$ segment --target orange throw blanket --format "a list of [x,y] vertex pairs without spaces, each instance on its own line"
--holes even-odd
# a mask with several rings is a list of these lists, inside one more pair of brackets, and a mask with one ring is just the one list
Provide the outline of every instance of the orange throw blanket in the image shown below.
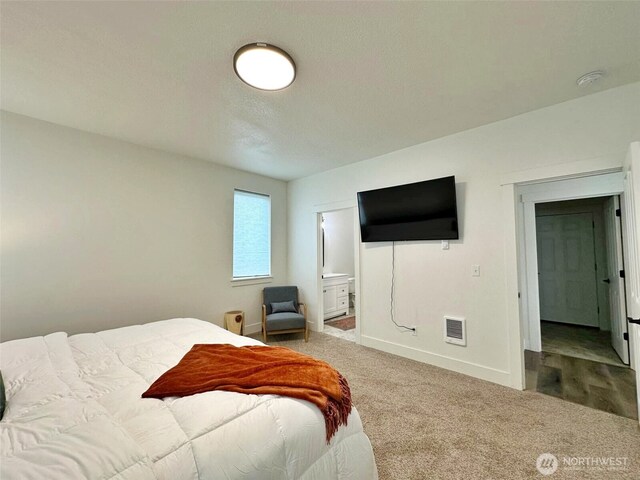
[[325,419],[327,443],[341,424],[346,424],[352,408],[351,395],[347,380],[337,371],[325,362],[283,347],[265,346],[253,346],[237,347],[226,344],[196,344],[180,361],[177,365],[166,372],[156,380],[141,397],[148,398],[162,398],[172,396],[185,396],[215,390],[222,390],[247,394],[271,394],[287,396],[308,401],[315,404],[321,411]]

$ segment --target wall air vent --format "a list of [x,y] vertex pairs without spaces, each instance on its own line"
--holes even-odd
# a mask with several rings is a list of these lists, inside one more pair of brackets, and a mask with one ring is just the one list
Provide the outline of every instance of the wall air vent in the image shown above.
[[444,319],[444,338],[445,342],[463,346],[466,346],[466,320],[463,318],[459,318],[446,316]]

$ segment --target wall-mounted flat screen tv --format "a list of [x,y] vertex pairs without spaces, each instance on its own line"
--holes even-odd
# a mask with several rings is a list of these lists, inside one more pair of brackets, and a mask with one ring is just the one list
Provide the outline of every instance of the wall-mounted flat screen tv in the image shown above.
[[451,176],[437,179],[361,192],[357,193],[362,242],[410,241],[415,240],[450,240],[459,238],[456,198],[455,177]]

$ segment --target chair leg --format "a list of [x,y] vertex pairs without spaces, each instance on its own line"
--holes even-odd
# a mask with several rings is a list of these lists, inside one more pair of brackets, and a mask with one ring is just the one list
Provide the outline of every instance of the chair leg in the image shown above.
[[304,339],[305,337],[305,343],[309,342],[308,341],[309,335],[309,331],[308,324],[305,328]]
[[266,329],[263,325],[262,331],[263,341],[263,343],[266,343],[267,341],[267,336]]

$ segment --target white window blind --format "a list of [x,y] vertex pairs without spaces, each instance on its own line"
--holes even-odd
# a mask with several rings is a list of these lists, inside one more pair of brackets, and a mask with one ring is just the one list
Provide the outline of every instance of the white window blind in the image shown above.
[[271,272],[271,202],[269,196],[240,190],[234,190],[234,222],[233,245],[233,279],[262,276],[269,276]]

